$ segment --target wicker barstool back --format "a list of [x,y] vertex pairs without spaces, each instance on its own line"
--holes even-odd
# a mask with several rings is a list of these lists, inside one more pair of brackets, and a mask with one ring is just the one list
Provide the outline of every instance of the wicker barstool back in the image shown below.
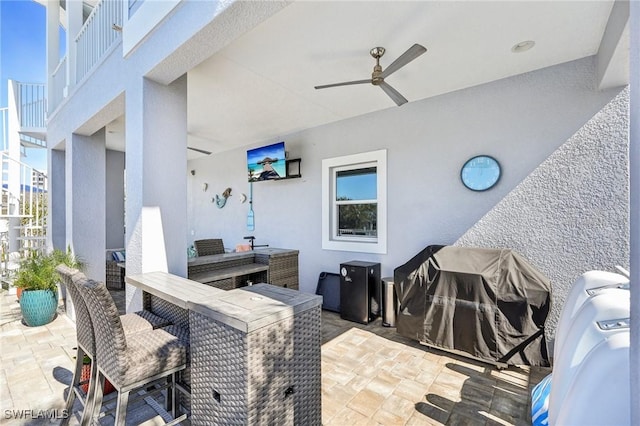
[[72,282],[80,289],[90,315],[96,342],[96,357],[99,364],[109,378],[117,381],[125,375],[128,367],[128,360],[126,356],[126,338],[122,323],[116,306],[104,283],[99,282],[76,276]]
[[222,239],[203,239],[194,241],[194,245],[198,256],[221,254],[225,253],[224,247]]
[[90,316],[83,298],[82,297],[73,282],[73,277],[77,275],[77,279],[86,278],[82,272],[76,269],[63,265],[59,265],[56,269],[60,276],[63,285],[73,301],[76,318],[76,327],[77,341],[88,354],[91,357],[95,352],[95,341]]
[[92,407],[91,420],[97,420],[103,401],[102,385],[105,379],[109,380],[117,391],[117,397],[115,417],[115,425],[124,425],[130,392],[137,388],[149,388],[154,383],[160,381],[166,384],[167,394],[167,408],[171,410],[176,423],[186,418],[186,413],[176,419],[177,398],[175,385],[178,380],[179,373],[186,368],[188,343],[170,332],[175,326],[135,333],[125,333],[117,308],[104,283],[76,276],[73,279],[86,303],[91,319],[95,336],[97,373],[95,384],[89,395]]
[[[76,318],[76,327],[77,345],[76,364],[66,400],[65,406],[66,412],[70,414],[62,420],[61,426],[67,425],[71,417],[71,412],[76,396],[79,396],[81,401],[85,407],[82,414],[81,424],[85,425],[88,419],[87,415],[92,411],[92,407],[91,400],[79,393],[78,389],[82,381],[82,371],[84,364],[84,359],[86,355],[92,360],[95,353],[95,339],[91,320],[84,300],[73,282],[73,278],[80,279],[85,278],[84,274],[78,270],[64,265],[59,265],[56,269],[66,290],[67,294],[73,301]],[[90,378],[87,388],[91,388],[96,369],[94,362],[91,368]]]

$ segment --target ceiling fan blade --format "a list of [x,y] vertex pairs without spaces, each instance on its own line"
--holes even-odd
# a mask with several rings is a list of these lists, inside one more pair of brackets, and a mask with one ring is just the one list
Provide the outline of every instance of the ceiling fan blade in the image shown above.
[[359,84],[372,83],[372,79],[368,79],[366,80],[361,80],[345,82],[332,84],[317,86],[315,86],[315,89],[321,89],[340,86],[351,85]]
[[384,81],[379,84],[379,87],[399,106],[403,105],[403,104],[408,102],[408,100],[401,95],[398,91],[385,82]]
[[393,62],[382,72],[381,77],[385,78],[426,52],[428,50],[420,44],[415,44],[412,46]]
[[189,149],[206,155],[210,155],[211,153],[211,152],[197,148],[189,147],[186,148]]

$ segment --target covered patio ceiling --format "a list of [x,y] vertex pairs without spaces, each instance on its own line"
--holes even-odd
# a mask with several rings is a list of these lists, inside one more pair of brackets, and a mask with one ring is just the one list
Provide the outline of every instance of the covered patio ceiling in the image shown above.
[[[277,140],[293,132],[389,108],[400,108],[380,88],[364,84],[316,90],[313,86],[370,78],[375,61],[369,54],[371,47],[382,46],[387,50],[380,62],[383,69],[416,42],[427,48],[427,52],[384,80],[412,102],[577,59],[598,54],[599,81],[594,82],[594,89],[628,84],[628,20],[613,1],[500,1],[342,2],[298,1],[291,4],[188,72],[188,146],[216,153],[249,144]],[[108,144],[115,149],[124,149],[124,141],[118,140],[120,121],[112,124]],[[513,46],[526,41],[536,43],[530,50],[514,51]],[[190,159],[199,155],[190,149]]]

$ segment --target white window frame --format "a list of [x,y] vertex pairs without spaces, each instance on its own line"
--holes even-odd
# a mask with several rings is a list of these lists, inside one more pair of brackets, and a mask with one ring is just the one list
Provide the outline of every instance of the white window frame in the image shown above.
[[[337,250],[367,253],[386,254],[387,250],[387,149],[326,159],[322,160],[322,248],[328,250]],[[377,194],[377,238],[352,236],[338,236],[337,232],[336,183],[336,173],[340,171],[368,167],[376,166]]]

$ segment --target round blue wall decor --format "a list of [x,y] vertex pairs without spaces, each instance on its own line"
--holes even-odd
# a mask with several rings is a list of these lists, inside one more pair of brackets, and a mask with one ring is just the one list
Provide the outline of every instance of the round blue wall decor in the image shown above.
[[463,183],[468,189],[475,191],[485,191],[496,185],[500,178],[501,174],[501,167],[498,161],[493,157],[486,155],[478,155],[468,160],[462,167],[460,176]]

